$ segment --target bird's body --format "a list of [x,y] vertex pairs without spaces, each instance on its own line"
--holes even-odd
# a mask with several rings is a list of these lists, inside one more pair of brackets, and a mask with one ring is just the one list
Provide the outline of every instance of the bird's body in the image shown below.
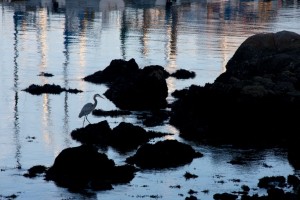
[[95,94],[93,98],[94,99],[94,103],[88,103],[84,105],[79,114],[79,118],[82,118],[80,117],[84,116],[83,126],[84,125],[85,119],[90,123],[88,119],[87,120],[87,115],[88,115],[95,109],[97,105],[97,101],[96,97],[104,98],[101,95],[97,94]]

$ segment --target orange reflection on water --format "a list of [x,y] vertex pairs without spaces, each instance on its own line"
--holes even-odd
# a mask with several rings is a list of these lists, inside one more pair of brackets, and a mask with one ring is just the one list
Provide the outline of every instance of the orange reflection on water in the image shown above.
[[47,62],[48,49],[47,38],[47,11],[46,9],[42,9],[38,11],[38,17],[39,15],[37,26],[38,24],[37,31],[37,37],[38,41],[40,44],[39,49],[41,56],[40,68],[42,72],[46,68]]
[[49,145],[50,144],[52,143],[52,139],[50,134],[49,133],[50,128],[49,128],[51,121],[51,110],[50,103],[49,94],[43,94],[43,102],[42,107],[43,105],[42,116],[42,133],[44,142]]

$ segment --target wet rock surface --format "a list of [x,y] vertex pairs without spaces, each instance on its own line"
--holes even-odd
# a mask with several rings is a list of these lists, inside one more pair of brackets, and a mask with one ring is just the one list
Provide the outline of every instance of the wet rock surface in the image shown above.
[[134,164],[143,169],[159,169],[175,167],[189,163],[195,158],[203,157],[203,154],[195,151],[192,147],[186,144],[179,142],[175,140],[166,140],[164,141],[160,141],[154,144],[144,144],[137,150],[136,154],[126,159],[126,162],[130,164]]

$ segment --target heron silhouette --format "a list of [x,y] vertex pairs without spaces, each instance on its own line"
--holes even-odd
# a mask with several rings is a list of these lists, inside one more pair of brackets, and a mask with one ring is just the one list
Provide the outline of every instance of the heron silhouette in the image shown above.
[[79,118],[82,118],[80,117],[84,116],[83,127],[84,125],[85,119],[90,123],[87,117],[96,107],[97,105],[97,101],[96,97],[104,98],[99,94],[95,94],[93,98],[94,99],[94,103],[88,102],[90,103],[85,104],[82,108],[79,114]]

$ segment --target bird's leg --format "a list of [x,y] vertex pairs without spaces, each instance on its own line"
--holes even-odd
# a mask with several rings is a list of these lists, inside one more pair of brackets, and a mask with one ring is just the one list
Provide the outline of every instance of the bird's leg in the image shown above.
[[84,127],[85,118],[84,116],[83,127]]
[[86,120],[91,124],[88,119],[86,115]]

